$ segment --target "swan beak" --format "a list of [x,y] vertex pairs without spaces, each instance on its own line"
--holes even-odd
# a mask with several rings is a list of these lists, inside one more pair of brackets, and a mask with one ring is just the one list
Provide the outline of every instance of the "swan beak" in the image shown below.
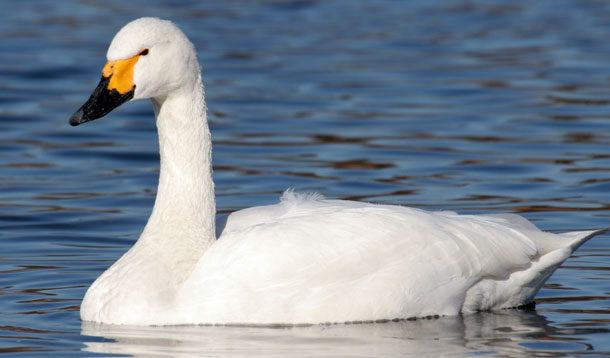
[[110,61],[106,63],[102,72],[102,76],[98,85],[86,103],[81,106],[79,110],[74,113],[70,119],[70,124],[74,126],[103,117],[123,103],[133,98],[135,87],[133,76],[134,67],[142,53],[124,60]]

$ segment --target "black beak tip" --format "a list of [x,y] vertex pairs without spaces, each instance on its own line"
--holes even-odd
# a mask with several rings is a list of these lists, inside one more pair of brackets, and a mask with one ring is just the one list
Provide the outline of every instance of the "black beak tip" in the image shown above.
[[84,112],[82,108],[75,113],[71,116],[69,121],[71,126],[76,126],[85,122],[87,121],[83,118],[84,116]]
[[123,103],[132,99],[134,94],[135,84],[131,90],[124,93],[120,93],[115,89],[109,90],[108,86],[111,76],[107,77],[102,76],[98,85],[90,97],[70,118],[69,122],[71,126],[75,126],[100,118],[104,116]]

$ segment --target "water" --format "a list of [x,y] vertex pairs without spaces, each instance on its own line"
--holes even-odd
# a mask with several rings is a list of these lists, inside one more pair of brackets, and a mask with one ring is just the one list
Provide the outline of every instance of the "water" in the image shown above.
[[537,296],[537,311],[510,311],[383,324],[318,326],[286,328],[214,327],[135,328],[82,325],[78,314],[81,297],[94,279],[134,243],[152,208],[158,172],[157,139],[149,101],[128,103],[105,118],[73,129],[67,118],[82,104],[98,81],[108,43],[116,31],[129,20],[147,14],[176,20],[197,46],[203,67],[214,142],[215,177],[219,213],[275,202],[285,188],[320,192],[329,197],[459,211],[463,213],[519,212],[546,230],[561,231],[609,226],[610,192],[610,60],[610,2],[580,0],[547,2],[517,1],[277,1],[67,1],[4,2],[0,16],[0,265],[0,352],[23,356],[83,356],[120,354],[146,356],[457,356],[610,356],[610,236],[605,234],[588,242],[551,277]]

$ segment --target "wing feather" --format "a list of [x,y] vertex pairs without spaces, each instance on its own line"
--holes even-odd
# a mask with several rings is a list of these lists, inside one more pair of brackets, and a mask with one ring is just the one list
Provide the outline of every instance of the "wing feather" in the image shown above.
[[[324,320],[349,321],[350,317],[395,318],[401,314],[424,315],[428,312],[458,314],[468,289],[483,279],[505,279],[514,272],[527,268],[538,253],[536,246],[527,234],[538,233],[518,220],[486,216],[461,216],[451,212],[434,213],[411,208],[329,200],[315,197],[306,200],[289,198],[276,205],[255,208],[231,216],[221,238],[202,258],[182,290],[180,303],[203,306],[195,312],[214,311],[219,322],[233,315],[246,321],[271,322],[289,317],[294,322]],[[438,302],[428,302],[425,297],[436,297]]]

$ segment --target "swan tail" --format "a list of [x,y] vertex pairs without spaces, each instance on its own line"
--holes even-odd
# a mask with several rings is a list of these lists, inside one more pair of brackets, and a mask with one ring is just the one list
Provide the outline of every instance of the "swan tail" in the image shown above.
[[538,261],[534,263],[534,266],[539,266],[537,270],[544,274],[547,278],[584,243],[595,236],[604,233],[608,231],[608,228],[595,230],[569,232],[558,234],[563,240],[554,240],[559,243],[561,246],[549,252],[542,254]]
[[569,232],[557,235],[545,233],[545,235],[539,236],[535,240],[539,250],[539,256],[533,260],[528,268],[513,272],[507,280],[485,279],[480,281],[467,291],[462,312],[470,312],[482,310],[512,308],[531,303],[539,290],[558,267],[571,256],[574,251],[587,241],[597,235],[608,232],[608,228],[596,230]]
[[562,242],[562,247],[556,249],[541,256],[537,261],[533,262],[532,269],[523,272],[523,286],[526,287],[525,292],[531,289],[530,296],[518,303],[528,303],[532,301],[536,293],[559,266],[572,255],[574,251],[587,241],[597,235],[607,232],[608,228],[595,230],[570,232],[559,234],[562,238],[568,239],[567,242]]
[[585,231],[579,231],[569,232],[558,234],[564,237],[571,239],[567,247],[571,248],[571,252],[576,251],[580,246],[593,237],[610,231],[610,228],[605,228],[601,229]]

